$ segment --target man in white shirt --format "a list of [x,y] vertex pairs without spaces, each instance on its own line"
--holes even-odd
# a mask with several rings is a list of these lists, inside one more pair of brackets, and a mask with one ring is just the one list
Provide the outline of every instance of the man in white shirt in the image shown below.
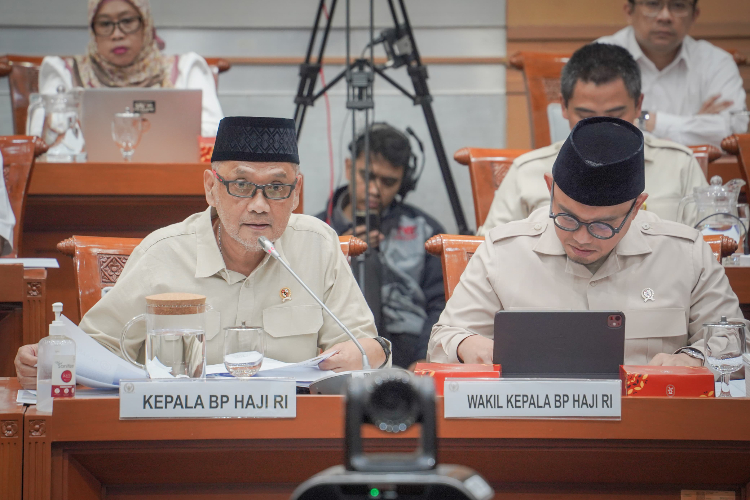
[[12,209],[10,205],[9,198],[5,184],[3,172],[3,159],[1,151],[0,153],[0,257],[9,254],[12,250],[13,234],[15,223],[15,218]]
[[746,96],[737,66],[730,54],[706,41],[697,41],[686,34],[699,16],[698,0],[628,0],[623,6],[630,25],[611,36],[601,37],[598,42],[619,45],[629,50],[640,66],[644,96],[642,118],[642,129],[657,136],[687,145],[712,144],[718,146],[723,138],[734,133],[743,133],[747,130],[748,116],[731,113],[744,110]]
[[[642,98],[639,67],[626,49],[613,45],[594,43],[582,47],[573,54],[563,70],[561,80],[562,110],[572,129],[581,119],[597,116],[610,116],[633,122],[639,115]],[[679,201],[696,187],[708,185],[706,180],[690,149],[674,142],[647,135],[644,140],[645,174],[646,188],[650,195],[646,209],[665,220],[677,221]],[[484,235],[497,225],[527,218],[535,210],[550,203],[550,194],[543,177],[551,171],[564,141],[559,141],[549,146],[526,153],[515,159],[506,176],[496,191],[484,225],[478,229],[478,235]]]

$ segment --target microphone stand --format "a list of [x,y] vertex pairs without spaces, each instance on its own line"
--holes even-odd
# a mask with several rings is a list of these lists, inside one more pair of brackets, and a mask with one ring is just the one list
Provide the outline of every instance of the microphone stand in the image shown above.
[[[308,286],[302,280],[281,257],[271,241],[264,236],[258,237],[258,242],[264,250],[284,266],[303,287],[321,306],[334,320],[350,338],[360,351],[362,356],[362,370],[371,370],[368,358],[364,349],[357,339],[352,333]],[[350,372],[343,373],[334,375],[333,377],[345,374],[350,375]]]

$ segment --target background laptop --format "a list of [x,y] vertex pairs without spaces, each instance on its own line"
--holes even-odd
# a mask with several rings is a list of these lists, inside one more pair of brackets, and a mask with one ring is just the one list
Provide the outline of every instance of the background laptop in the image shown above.
[[619,367],[624,361],[625,317],[622,312],[612,311],[500,311],[495,315],[494,334],[494,353],[493,362],[502,365],[502,376],[508,378],[595,378],[600,379],[619,378]]
[[115,113],[124,111],[126,107],[138,112],[150,121],[150,129],[142,135],[141,141],[134,154],[132,162],[163,162],[194,163],[199,161],[198,138],[201,132],[202,91],[195,89],[147,89],[125,88],[123,89],[88,89],[83,92],[82,125],[89,162],[123,162],[119,148],[112,139],[111,128],[112,119]]

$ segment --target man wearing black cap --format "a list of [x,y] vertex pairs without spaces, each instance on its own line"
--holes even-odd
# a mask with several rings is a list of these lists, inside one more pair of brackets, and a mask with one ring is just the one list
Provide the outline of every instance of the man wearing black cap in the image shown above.
[[643,135],[633,124],[616,118],[598,117],[580,120],[561,148],[551,173],[544,176],[551,195],[551,206],[535,210],[527,219],[500,225],[489,231],[484,242],[474,254],[432,332],[428,353],[431,362],[491,363],[493,355],[493,320],[497,310],[532,309],[578,310],[622,310],[626,317],[625,364],[698,365],[702,363],[702,324],[722,316],[743,318],[737,300],[721,267],[697,230],[639,210],[646,200]]
[[[228,117],[220,122],[210,170],[204,171],[204,186],[209,208],[181,222],[153,232],[133,251],[116,284],[81,320],[80,327],[111,351],[120,354],[119,334],[130,319],[146,311],[145,296],[168,292],[185,292],[205,295],[209,304],[220,313],[220,322],[208,322],[206,348],[207,364],[223,364],[223,338],[220,328],[242,324],[262,326],[267,334],[266,357],[295,363],[316,356],[320,349],[339,351],[319,365],[321,369],[341,371],[361,368],[361,356],[356,346],[281,264],[265,253],[258,243],[258,237],[264,236],[273,241],[278,252],[362,343],[373,367],[385,366],[390,362],[388,341],[377,338],[373,317],[342,253],[337,235],[328,225],[311,216],[292,214],[299,201],[301,179],[294,120],[273,118]],[[35,384],[36,348],[24,345],[16,358],[17,373],[25,387]],[[133,329],[126,347],[133,358],[137,357],[145,338],[145,328]]]

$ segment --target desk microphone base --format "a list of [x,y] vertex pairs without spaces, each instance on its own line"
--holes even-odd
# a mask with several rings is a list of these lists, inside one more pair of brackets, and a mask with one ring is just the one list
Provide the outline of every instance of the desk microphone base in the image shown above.
[[344,395],[348,381],[353,378],[360,377],[366,377],[380,370],[375,369],[365,370],[347,371],[333,374],[320,379],[309,385],[310,394],[331,395]]

